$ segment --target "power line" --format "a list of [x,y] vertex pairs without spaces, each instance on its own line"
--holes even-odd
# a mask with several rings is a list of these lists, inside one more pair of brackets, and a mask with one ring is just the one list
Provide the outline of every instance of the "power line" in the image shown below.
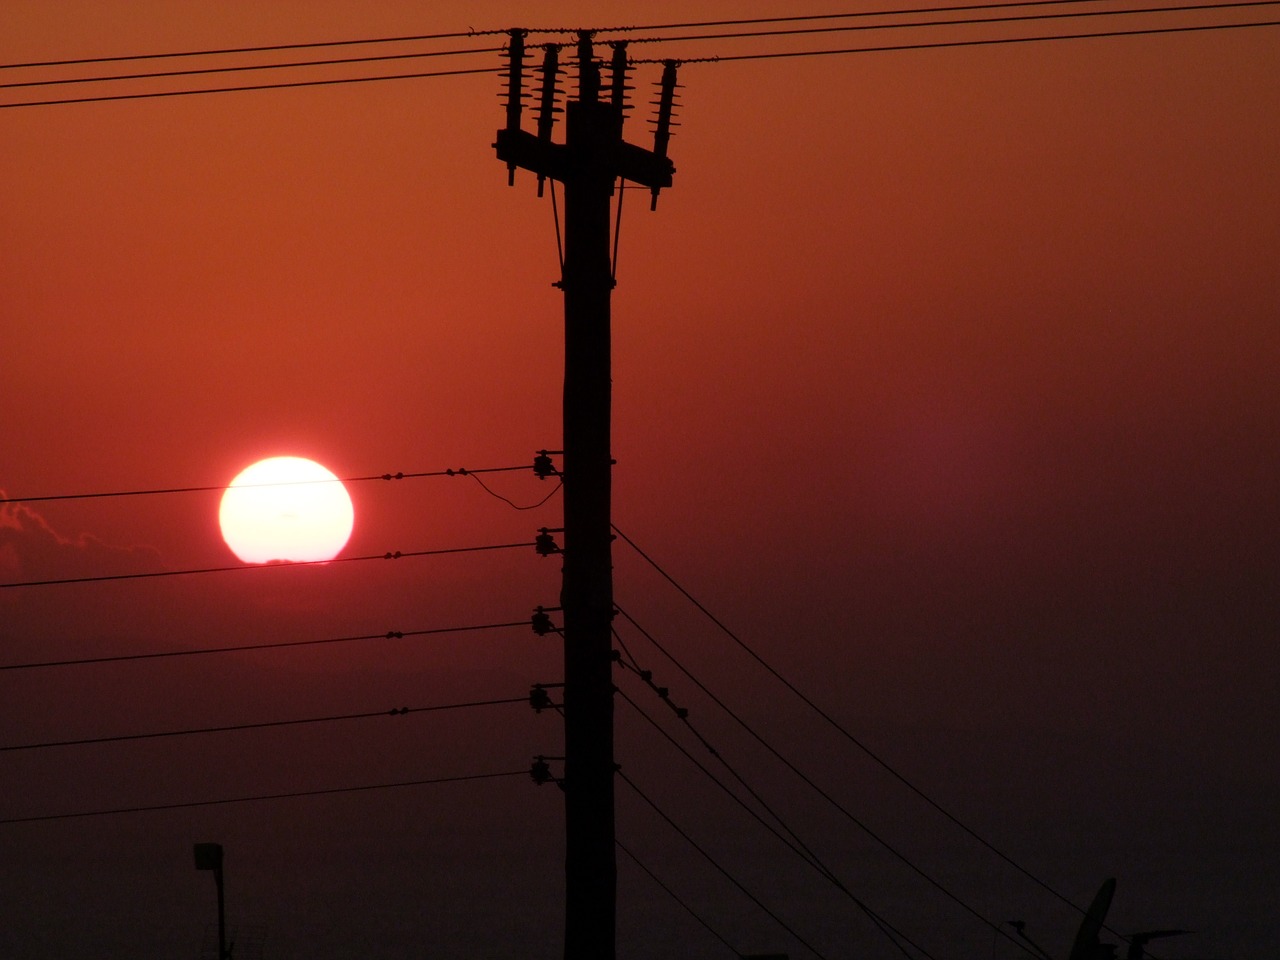
[[98,64],[115,62],[273,52],[405,42],[412,42],[467,38],[481,36],[506,34],[506,29],[486,30],[354,39],[226,48],[211,48],[183,51],[125,55],[4,64],[0,64],[0,69],[15,69]]
[[255,795],[205,800],[136,806],[0,819],[0,825],[6,825],[125,814],[164,811],[207,806],[301,798],[470,781],[528,775],[528,769],[521,770],[393,782],[280,793]]
[[768,831],[854,903],[908,960],[910,956],[897,938],[903,939],[929,960],[934,960],[931,954],[883,918],[858,897],[854,895],[780,817],[743,779],[701,735],[694,731],[695,736],[719,759],[748,792],[782,827],[794,839],[794,843],[754,810],[677,741],[623,691],[617,690],[618,694],[674,747]]
[[502,47],[489,47],[452,50],[426,51],[408,53],[308,61],[279,62],[128,74],[105,75],[90,77],[67,77],[41,80],[0,83],[0,89],[11,89],[85,83],[99,83],[126,80],[132,81],[278,69],[359,64],[458,55],[501,53]]
[[1032,952],[1026,945],[1011,935],[1000,925],[986,917],[890,843],[802,771],[717,696],[652,635],[621,607],[615,604],[615,608],[652,644],[678,668],[706,695],[754,739],[806,785],[865,834],[912,871],[999,936],[1003,936],[1026,952]]
[[[629,42],[635,44],[793,36],[885,30],[902,31],[917,28],[933,28],[953,26],[972,26],[1032,22],[1067,19],[1098,18],[1128,15],[1148,15],[1166,13],[1196,12],[1265,6],[1275,6],[1280,0],[1235,0],[1225,3],[1208,3],[1180,6],[1141,7],[1013,15],[998,17],[919,21],[898,23],[863,24],[704,34],[631,38]],[[1074,4],[1080,0],[1063,0]]]
[[437,628],[407,631],[388,631],[381,633],[294,641],[248,644],[220,647],[175,650],[49,661],[0,665],[0,671],[8,671],[98,664],[211,654],[278,649],[361,641],[390,640],[421,636],[497,629],[520,626],[529,627],[529,620],[500,623]]
[[[508,28],[412,35],[222,48],[208,48],[195,50],[0,64],[0,70],[88,65],[132,61],[185,58],[253,53],[268,53],[339,47],[442,40],[504,35],[510,33]],[[595,28],[596,33],[612,33],[662,29],[685,29],[781,22],[793,22],[952,11],[959,12],[991,8],[1095,2],[1102,0],[1024,0],[1024,2],[987,3],[962,6],[901,11],[884,11],[675,23]],[[535,28],[527,32],[538,34],[577,34],[579,28]]]
[[26,101],[0,104],[0,109],[24,107],[64,105],[152,99],[185,96],[326,86],[341,84],[416,79],[485,74],[491,76],[494,72],[492,67],[401,74],[327,79],[188,90],[174,90],[129,94],[120,94],[36,101]]
[[[625,691],[618,689],[617,694],[705,776],[782,843],[802,860],[818,871],[823,878],[836,885],[840,885],[833,872],[822,863],[813,852],[804,847],[794,833],[768,805],[764,803],[755,791],[748,788],[750,795],[782,826],[781,830],[768,821],[691,753],[630,697]],[[792,836],[784,836],[783,830]]]
[[[728,772],[760,807],[769,814],[788,836],[784,837],[745,803],[696,759],[621,689],[616,691],[661,734],[707,776],[800,857],[818,870],[823,877],[837,886],[842,886],[833,871],[825,865],[817,855],[764,799],[693,725],[688,718],[688,710],[677,706],[670,698],[667,688],[659,686],[653,681],[651,672],[640,668],[630,651],[626,651],[631,663],[619,658],[618,664],[635,673],[672,711],[694,737]],[[625,651],[627,647],[615,629],[614,635]]]
[[620,841],[615,838],[615,845],[628,857],[652,880],[717,940],[725,946],[737,957],[741,956],[736,948],[704,919],[685,901],[666,884],[628,848]]
[[266,569],[275,569],[323,565],[333,563],[378,560],[397,560],[405,558],[500,550],[536,546],[533,542],[514,543],[403,552],[399,551],[350,557],[336,557],[330,560],[290,561],[277,563],[232,565],[206,568],[88,576],[41,580],[0,583],[0,589],[78,584],[97,582],[142,579]]
[[528,704],[528,695],[521,697],[415,707],[403,707],[387,710],[339,715],[271,721],[110,736],[0,746],[0,752],[9,752],[71,746],[92,745],[108,743],[282,727],[383,717],[517,703]]
[[619,770],[616,775],[624,782],[643,800],[680,836],[696,850],[719,872],[759,908],[802,945],[822,960],[826,957],[753,894],[683,829],[633,782],[626,774]]
[[507,497],[494,491],[477,476],[472,476],[483,490],[491,496],[507,504],[517,511],[527,511],[537,509],[545,504],[563,488],[563,478],[559,479],[555,486],[545,496],[533,503],[528,505],[517,504]]
[[1065,904],[1082,913],[1082,909],[996,847],[925,793],[867,745],[802,692],[766,661],[737,634],[728,627],[614,524],[613,531],[728,637],[811,710],[865,755],[942,816],[962,830],[981,845]]
[[[939,13],[960,13],[1022,7],[1045,7],[1065,4],[1080,5],[1088,3],[1113,2],[1113,0],[1005,0],[1005,2],[994,2],[948,6],[849,12],[831,14],[782,16],[617,26],[592,28],[589,32],[599,35],[663,29],[692,29],[699,28],[851,19],[908,16]],[[531,34],[578,34],[582,28],[536,28],[525,31]],[[1231,6],[1235,4],[1206,4],[1205,6]]]
[[[1013,37],[880,46],[714,56],[680,59],[681,64],[710,63],[756,60],[766,60],[848,54],[915,51],[937,49],[975,47],[1050,41],[1079,40],[1184,33],[1247,28],[1280,26],[1280,20],[1214,24],[1173,27],[1158,27],[1129,30],[1070,34],[1054,34],[1026,37]],[[633,59],[634,64],[660,63],[662,59]]]
[[[325,479],[270,481],[238,485],[237,489],[284,486],[300,486],[335,482],[348,483],[371,481],[395,481],[411,479],[460,476],[529,470],[533,469],[528,465],[472,469],[464,468],[449,468],[430,471],[388,473]],[[13,497],[0,497],[0,504],[60,501],[221,491],[228,488],[226,484],[125,490],[100,492]]]
[[[684,64],[776,59],[863,53],[898,52],[1052,41],[1127,37],[1261,27],[1280,26],[1280,21],[1269,20],[1221,24],[1140,28],[1130,30],[999,38],[815,50],[783,51],[681,58]],[[387,80],[399,80],[492,73],[492,67],[389,75],[354,77],[213,88],[159,91],[18,102],[0,104],[0,108],[61,105],[319,86]],[[1114,10],[1068,14],[942,21],[936,24],[885,24],[874,29],[902,29],[917,26],[960,26],[990,24],[1063,16],[1093,17],[1131,13],[1206,11],[1242,6],[1270,5],[1276,0],[1246,0],[1240,3],[1208,4],[1184,7]],[[784,30],[718,35],[718,39],[754,36],[784,36],[790,33],[808,33],[847,29],[873,29],[867,26],[843,28],[819,28],[791,31]],[[1039,3],[970,5],[966,8],[928,8],[913,12],[943,12],[966,9],[992,9],[1004,6],[1035,6]],[[635,42],[661,43],[712,37],[654,37]],[[657,58],[629,60],[632,65],[664,62]],[[731,24],[736,21],[707,21],[702,24],[689,24],[684,26]],[[569,33],[563,28],[529,32]],[[381,58],[352,58],[352,62]],[[639,28],[611,28],[616,32]],[[259,69],[263,67],[248,66],[239,69]],[[1051,4],[1059,0],[1042,0]]]
[[[242,64],[140,73],[71,77],[0,83],[0,90],[75,84],[159,79],[278,69],[335,66],[448,56],[501,53],[503,47],[484,47],[348,57],[317,60]],[[1067,17],[1094,17],[1118,14],[1144,14],[1209,9],[1273,5],[1278,0],[1242,0],[1237,2],[1178,7],[1142,8],[1017,16],[1004,18],[935,21],[920,23],[812,27],[698,35],[632,38],[630,43],[655,43],[699,40],[748,38],[983,23],[995,23]],[[851,17],[864,18],[899,16],[929,12],[953,12],[1027,5],[1000,3],[928,10],[865,12],[817,17],[793,17],[634,27],[603,28],[594,32],[609,33],[678,27],[682,29],[707,25],[732,25],[822,20]],[[188,53],[119,58],[129,60],[200,55]],[[1090,2],[1094,0],[1045,0],[1048,4]],[[4,68],[56,65],[52,63],[0,66]],[[60,62],[67,65],[103,62],[96,60]],[[229,51],[207,51],[215,56]],[[558,30],[530,32],[568,32]],[[263,50],[292,49],[284,47]]]
[[811,710],[864,754],[933,809],[1007,864],[1077,912],[1084,912],[1079,906],[1000,850],[919,788],[801,691],[766,661],[737,634],[728,627],[614,524],[613,531],[737,645]]

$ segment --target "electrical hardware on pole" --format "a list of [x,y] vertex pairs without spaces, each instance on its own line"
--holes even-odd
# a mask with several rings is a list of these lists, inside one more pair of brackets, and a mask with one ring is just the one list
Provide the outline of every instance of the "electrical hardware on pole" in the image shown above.
[[[563,707],[565,731],[564,789],[566,809],[566,890],[564,956],[570,960],[611,960],[615,957],[616,887],[613,742],[611,500],[611,357],[610,298],[614,284],[610,242],[610,203],[617,183],[624,179],[650,189],[653,199],[673,181],[674,166],[666,155],[677,85],[675,61],[664,63],[653,150],[637,146],[622,139],[630,68],[624,43],[612,44],[607,91],[602,91],[601,62],[594,56],[592,32],[579,32],[576,44],[577,98],[565,104],[566,133],[563,144],[552,139],[559,106],[560,45],[547,43],[543,49],[535,134],[522,129],[527,31],[512,29],[506,51],[506,120],[494,143],[498,159],[507,165],[510,183],[518,167],[536,174],[539,194],[547,177],[563,184],[565,242],[560,286],[564,296],[565,338],[563,437],[564,549],[543,529],[537,539],[539,554],[559,553],[564,560],[561,603],[564,643]],[[530,771],[536,783],[553,779],[542,756]],[[540,609],[532,622],[537,633],[550,625]],[[534,708],[546,703],[539,692]]]

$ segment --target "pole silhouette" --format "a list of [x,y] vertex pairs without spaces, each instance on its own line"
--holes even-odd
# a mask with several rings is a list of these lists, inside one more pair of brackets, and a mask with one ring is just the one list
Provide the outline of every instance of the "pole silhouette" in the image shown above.
[[565,755],[563,780],[566,816],[564,956],[569,960],[614,960],[616,909],[612,656],[611,467],[611,296],[614,283],[610,252],[610,208],[616,182],[624,178],[650,188],[653,193],[671,184],[675,166],[661,153],[630,145],[622,137],[627,68],[625,46],[614,46],[608,100],[601,98],[601,76],[589,33],[580,33],[577,45],[578,97],[565,105],[566,139],[562,145],[551,141],[559,68],[558,45],[544,47],[542,95],[537,135],[521,130],[525,49],[523,31],[512,30],[508,50],[506,126],[498,131],[495,147],[499,159],[506,162],[511,182],[517,167],[537,173],[540,186],[547,177],[564,185],[564,253],[560,287],[564,294],[565,362],[563,402],[563,458],[564,536],[561,605],[563,611]]

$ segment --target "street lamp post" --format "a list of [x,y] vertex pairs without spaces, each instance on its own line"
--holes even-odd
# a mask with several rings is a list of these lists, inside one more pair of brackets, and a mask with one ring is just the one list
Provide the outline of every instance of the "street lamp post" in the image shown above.
[[213,872],[217,895],[218,931],[219,948],[218,953],[219,960],[230,960],[230,954],[227,948],[226,936],[223,874],[223,847],[217,843],[198,843],[193,846],[196,870],[208,870]]

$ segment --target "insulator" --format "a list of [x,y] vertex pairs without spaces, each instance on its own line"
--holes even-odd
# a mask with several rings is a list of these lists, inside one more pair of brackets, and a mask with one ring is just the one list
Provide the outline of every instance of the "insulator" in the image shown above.
[[[655,128],[653,153],[659,157],[666,157],[671,132],[673,107],[677,82],[677,73],[678,61],[666,59],[660,84],[660,94],[658,105],[657,123]],[[655,209],[659,191],[658,186],[651,189],[651,210]]]
[[544,480],[548,477],[557,473],[551,457],[545,451],[541,451],[534,457],[532,470],[538,478]]
[[552,708],[553,704],[547,691],[540,685],[535,685],[530,691],[529,697],[530,705],[538,714],[544,709],[548,709]]
[[509,31],[510,40],[505,55],[509,60],[507,71],[507,82],[505,86],[507,97],[506,110],[507,130],[518,130],[520,125],[522,105],[524,97],[523,76],[525,53],[524,39],[527,32],[518,28],[514,28]]
[[563,112],[556,107],[557,94],[561,92],[557,84],[559,69],[559,45],[549,44],[544,48],[544,57],[541,69],[543,76],[537,124],[537,132],[540,139],[546,140],[550,139],[556,113]]
[[538,607],[531,618],[531,625],[534,633],[540,636],[544,636],[554,631],[555,628],[550,616],[544,611],[542,607]]
[[627,90],[632,89],[626,82],[629,68],[627,57],[627,40],[613,42],[610,69],[611,104],[620,111],[626,111]]
[[559,547],[556,543],[554,537],[544,529],[535,537],[535,550],[539,556],[547,556],[561,552]]
[[[513,27],[509,32],[510,39],[506,53],[509,59],[506,88],[506,129],[510,131],[519,131],[524,96],[523,75],[525,53],[524,40],[527,31]],[[508,164],[508,184],[513,186],[517,163],[512,159]]]

